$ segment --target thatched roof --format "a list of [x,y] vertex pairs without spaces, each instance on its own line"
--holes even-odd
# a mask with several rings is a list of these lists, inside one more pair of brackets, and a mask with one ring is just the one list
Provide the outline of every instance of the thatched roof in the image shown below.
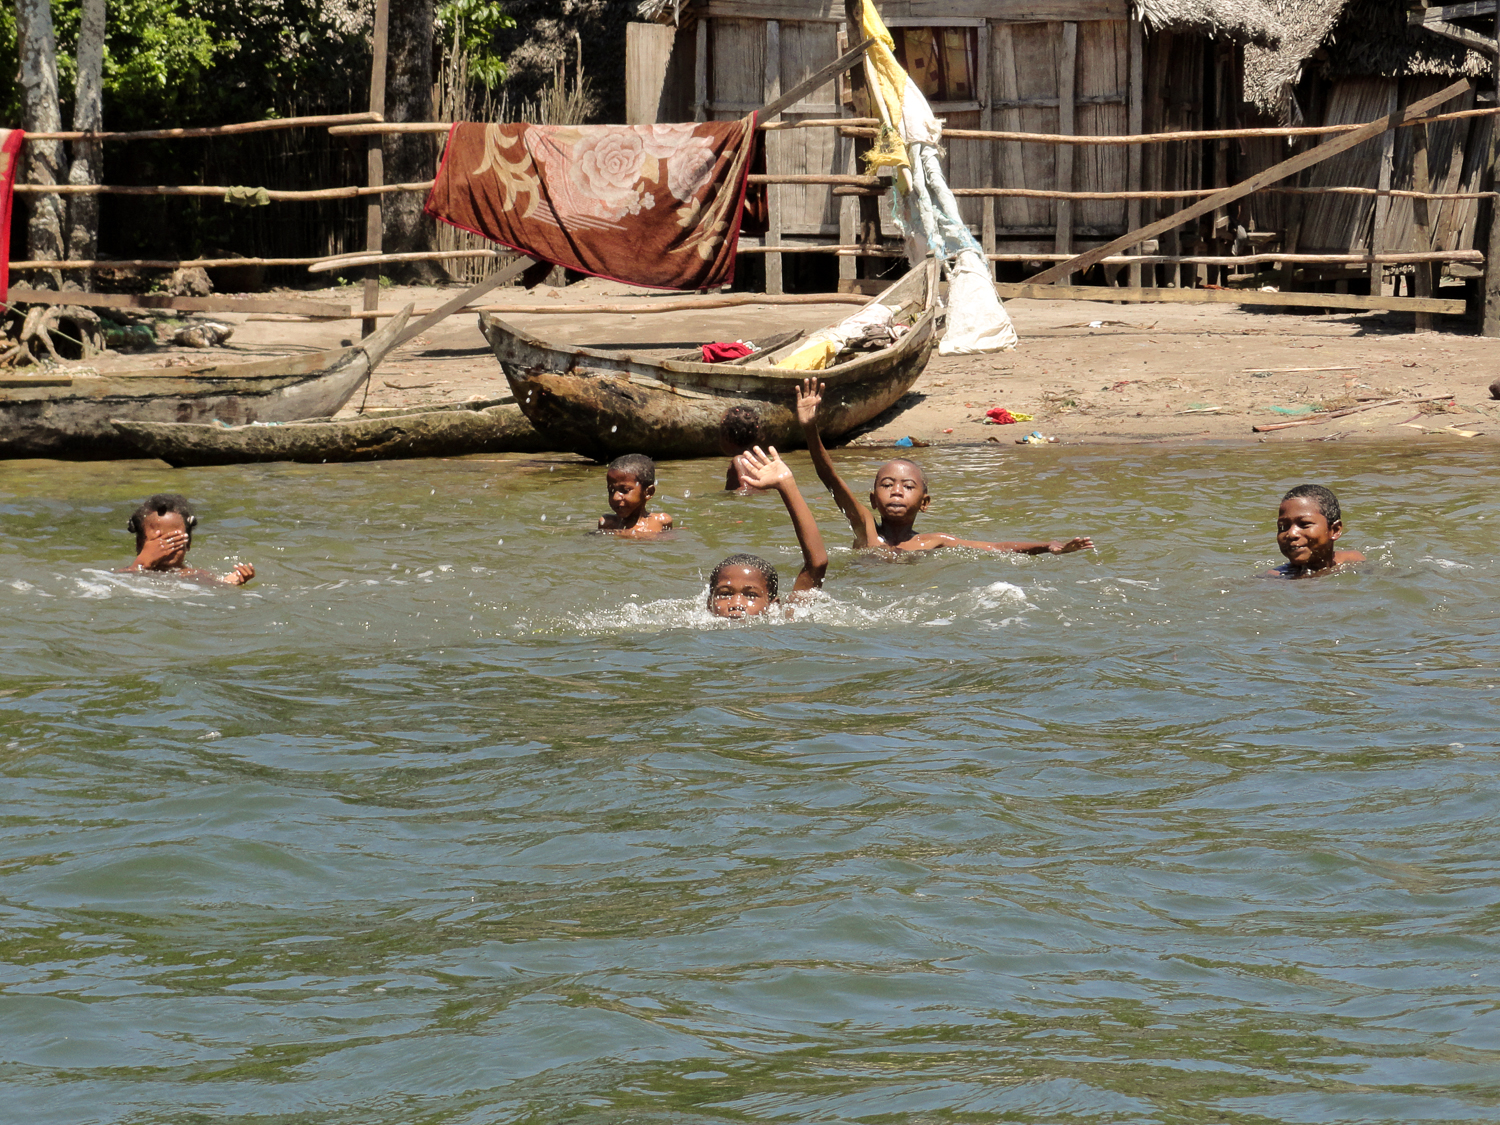
[[1198,34],[1213,38],[1220,37],[1267,46],[1275,45],[1279,38],[1277,18],[1264,0],[1133,0],[1134,14],[1150,32],[1168,31]]
[[1331,80],[1346,77],[1477,76],[1489,72],[1489,59],[1456,42],[1408,25],[1404,0],[1270,0],[1280,29],[1280,43],[1272,48],[1248,46],[1245,51],[1245,97],[1260,109],[1291,121],[1300,116],[1291,92],[1306,73]]

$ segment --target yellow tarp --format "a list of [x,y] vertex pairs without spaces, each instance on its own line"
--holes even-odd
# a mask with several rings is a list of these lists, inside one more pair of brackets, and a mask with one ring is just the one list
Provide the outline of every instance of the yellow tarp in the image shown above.
[[[894,41],[870,0],[862,0],[861,22],[864,36],[876,39],[866,50],[869,70],[874,76],[876,88],[872,93],[879,97],[886,110],[886,116],[892,128],[899,130],[902,126],[905,88],[909,79],[893,53]],[[872,170],[878,166],[909,167],[903,144],[878,143],[865,158]]]
[[783,360],[776,364],[778,368],[798,370],[822,370],[838,354],[839,348],[833,341],[825,339],[814,339]]

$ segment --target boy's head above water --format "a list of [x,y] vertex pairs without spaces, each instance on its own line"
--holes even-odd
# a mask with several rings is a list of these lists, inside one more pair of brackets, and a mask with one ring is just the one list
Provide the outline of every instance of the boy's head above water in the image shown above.
[[656,467],[651,457],[639,454],[628,454],[617,458],[608,465],[606,474],[609,505],[613,512],[621,518],[627,518],[643,511],[649,499],[655,493]]
[[766,559],[750,554],[737,554],[724,559],[714,570],[709,579],[708,609],[715,616],[737,618],[760,615],[777,602],[779,582],[777,571]]
[[903,459],[896,459],[883,464],[877,472],[870,496],[871,506],[882,523],[911,524],[920,512],[926,510],[930,500],[925,472],[915,462]]
[[1337,562],[1334,543],[1343,533],[1340,504],[1335,494],[1323,485],[1304,484],[1293,488],[1286,493],[1279,507],[1277,519],[1277,543],[1290,568],[1298,572],[1316,572],[1327,569]]
[[[148,538],[159,539],[178,533],[184,538],[180,554],[184,556],[191,543],[191,537],[197,518],[189,501],[181,493],[153,494],[133,512],[125,527],[136,536],[136,552],[140,552]],[[180,565],[179,557],[173,565]]]

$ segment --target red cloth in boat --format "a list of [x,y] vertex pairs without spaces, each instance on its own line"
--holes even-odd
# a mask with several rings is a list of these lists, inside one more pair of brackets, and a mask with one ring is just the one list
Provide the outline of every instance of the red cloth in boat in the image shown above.
[[587,274],[647,287],[693,290],[732,283],[743,204],[756,135],[753,115],[740,121],[626,126],[539,126],[519,124],[456,123],[451,129],[439,173],[426,202],[426,212],[441,220],[537,258]]
[[716,342],[700,346],[704,363],[717,363],[740,358],[750,355],[754,352],[754,348],[742,342]]
[[11,224],[13,194],[12,190],[16,171],[19,164],[21,147],[24,140],[24,131],[15,129],[0,129],[0,300],[6,299],[8,292],[9,239]]

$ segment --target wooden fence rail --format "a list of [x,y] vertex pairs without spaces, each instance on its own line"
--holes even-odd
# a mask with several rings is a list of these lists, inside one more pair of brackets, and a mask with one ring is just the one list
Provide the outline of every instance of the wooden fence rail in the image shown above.
[[257,132],[298,128],[311,128],[381,122],[380,115],[366,112],[348,114],[307,116],[236,123],[220,126],[176,128],[123,132],[81,132],[77,131],[31,132],[24,134],[26,140],[54,140],[111,142],[160,139],[180,139],[237,135]]

